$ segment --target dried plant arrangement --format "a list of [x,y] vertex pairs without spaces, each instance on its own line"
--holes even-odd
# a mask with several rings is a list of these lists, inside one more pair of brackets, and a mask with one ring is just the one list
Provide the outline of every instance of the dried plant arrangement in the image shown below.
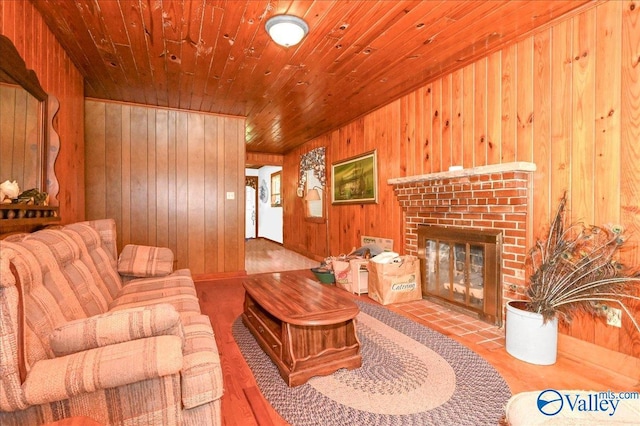
[[530,272],[529,285],[526,292],[528,297],[527,310],[541,314],[546,322],[556,317],[569,322],[576,312],[583,311],[596,316],[606,313],[601,307],[609,304],[618,305],[630,318],[639,333],[640,325],[628,303],[640,302],[640,274],[637,268],[633,269],[627,267],[616,260],[616,255],[625,242],[624,229],[620,226],[592,226],[581,223],[567,224],[565,216],[567,199],[566,192],[561,200],[545,241],[538,240],[528,254],[527,263]]

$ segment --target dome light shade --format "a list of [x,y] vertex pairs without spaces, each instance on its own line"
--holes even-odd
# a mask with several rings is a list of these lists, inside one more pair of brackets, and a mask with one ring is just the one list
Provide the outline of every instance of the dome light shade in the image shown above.
[[270,18],[265,24],[265,28],[271,37],[277,44],[288,47],[298,44],[308,32],[309,28],[305,21],[295,16],[289,15],[277,15]]

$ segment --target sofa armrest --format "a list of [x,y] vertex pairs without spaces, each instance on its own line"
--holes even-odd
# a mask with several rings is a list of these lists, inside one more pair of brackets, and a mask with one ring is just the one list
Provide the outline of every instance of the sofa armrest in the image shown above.
[[164,335],[174,335],[183,340],[183,334],[182,325],[179,314],[173,306],[165,303],[142,307],[130,308],[67,322],[54,330],[49,338],[51,348],[56,356],[63,356],[92,349],[138,339]]
[[185,335],[185,346],[183,352],[183,367],[181,373],[182,401],[185,408],[190,409],[220,399],[224,391],[223,386],[223,377],[218,349],[209,317],[205,315],[189,315],[183,319]]
[[183,365],[182,340],[176,336],[156,336],[107,346],[52,359],[47,359],[36,362],[28,374],[23,386],[26,400],[33,406],[63,400],[78,395],[116,387],[167,375],[178,374]]
[[142,245],[128,244],[123,249],[118,259],[117,269],[119,274],[123,276],[142,278],[151,277],[158,277],[165,276],[173,272],[173,265],[174,255],[170,248],[146,246]]

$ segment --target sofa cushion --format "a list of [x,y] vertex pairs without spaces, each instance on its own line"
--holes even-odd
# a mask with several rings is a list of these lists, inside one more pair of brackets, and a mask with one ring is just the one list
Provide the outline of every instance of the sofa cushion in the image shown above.
[[114,268],[115,262],[104,248],[99,233],[85,223],[79,223],[56,229],[47,229],[26,235],[17,242],[0,241],[0,250],[6,250],[7,255],[11,258],[23,293],[25,322],[24,333],[24,349],[27,371],[36,361],[54,356],[49,344],[49,336],[54,329],[70,321],[106,312],[109,304],[122,285],[120,277]]
[[56,266],[55,260],[45,244],[35,241],[25,242],[18,244],[0,241],[0,251],[2,255],[10,258],[21,288],[24,317],[19,325],[23,334],[24,364],[27,371],[33,363],[39,360],[53,356],[49,343],[49,334],[57,327],[69,321],[87,316],[81,301],[76,296],[76,292],[67,280],[58,277],[63,273]]
[[82,222],[74,224],[66,225],[62,231],[74,237],[83,252],[81,260],[87,264],[95,274],[93,277],[93,283],[97,285],[104,298],[109,302],[118,294],[122,286],[122,280],[117,271],[116,264],[116,259],[111,252],[111,248],[105,241],[105,237],[98,232],[93,226],[94,222]]
[[[23,247],[42,259],[36,257],[40,267],[43,271],[43,275],[49,275],[51,279],[50,291],[56,293],[56,286],[65,281],[65,285],[71,289],[76,299],[80,301],[86,316],[96,315],[105,312],[108,305],[118,293],[123,283],[115,268],[115,261],[104,246],[99,233],[85,222],[68,225],[56,230],[49,229],[27,235],[15,244]],[[56,295],[61,300],[68,296],[66,292],[62,292]]]
[[41,360],[34,365],[23,386],[26,397],[30,404],[37,405],[62,400],[85,393],[89,393],[102,389],[107,389],[180,372],[183,363],[182,348],[182,339],[177,336],[159,336],[125,342],[53,359]]
[[173,263],[174,257],[173,253],[170,249],[162,247],[155,247],[140,245],[128,244],[123,249],[118,260],[117,270],[122,275],[134,277],[159,277],[169,275],[173,270]]
[[196,292],[190,272],[187,268],[176,271],[169,275],[164,277],[148,278],[140,278],[131,280],[125,284],[117,297],[109,306],[109,310],[117,310],[158,303],[168,303],[174,306],[181,316],[195,314],[200,314],[200,308]]
[[117,248],[117,239],[116,224],[114,219],[108,218],[82,222],[80,223],[84,225],[89,226],[97,232],[101,239],[102,245],[113,261],[113,269],[115,269],[118,255]]
[[63,356],[78,352],[132,340],[163,335],[174,335],[183,338],[182,324],[178,312],[169,304],[159,304],[117,311],[69,322],[55,329],[50,337],[51,348],[56,356]]
[[[63,303],[73,298],[81,305],[83,311],[72,315],[73,319],[106,312],[108,305],[111,301],[109,294],[101,291],[100,286],[95,282],[99,275],[83,244],[82,239],[75,233],[46,230],[25,239],[20,244],[31,252],[35,256],[35,260],[42,270],[44,283],[48,291],[52,293],[56,299]],[[29,289],[25,288],[25,292],[37,290],[38,282]]]

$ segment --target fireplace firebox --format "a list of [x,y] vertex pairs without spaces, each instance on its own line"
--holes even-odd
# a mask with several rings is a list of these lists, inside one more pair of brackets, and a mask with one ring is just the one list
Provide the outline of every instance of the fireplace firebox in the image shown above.
[[500,282],[501,270],[502,231],[494,229],[484,230],[427,225],[419,225],[417,230],[418,238],[418,256],[421,262],[422,292],[424,297],[438,299],[462,308],[477,315],[479,319],[500,326],[502,325],[502,286]]

